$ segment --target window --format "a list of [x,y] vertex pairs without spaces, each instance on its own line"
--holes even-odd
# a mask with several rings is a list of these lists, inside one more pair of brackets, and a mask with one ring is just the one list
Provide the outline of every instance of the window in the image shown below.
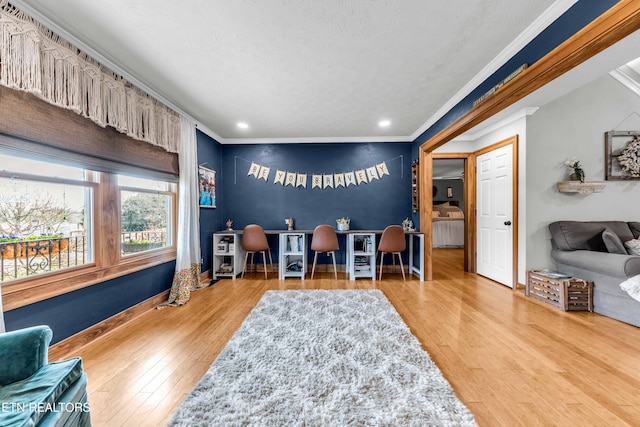
[[11,169],[0,179],[0,282],[8,281],[84,265],[92,262],[93,253],[92,240],[92,217],[93,183],[86,181],[87,175],[83,169],[6,156],[2,156],[2,165]]
[[70,161],[56,157],[52,160],[66,163],[60,164],[14,156],[15,150],[11,156],[0,151],[0,281],[5,309],[10,309],[74,290],[175,259],[175,240],[177,209],[177,184],[171,182],[88,170],[82,167],[68,165]]
[[120,190],[121,212],[121,237],[122,255],[127,255],[172,245],[172,216],[173,198],[170,190],[173,185],[166,182],[137,178],[118,174],[118,183]]

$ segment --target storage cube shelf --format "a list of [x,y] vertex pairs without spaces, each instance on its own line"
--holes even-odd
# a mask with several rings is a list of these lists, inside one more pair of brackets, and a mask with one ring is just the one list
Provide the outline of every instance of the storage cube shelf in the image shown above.
[[369,278],[375,281],[375,271],[376,267],[375,254],[375,233],[350,233],[348,236],[348,269],[350,280],[354,280],[361,277]]
[[565,311],[593,311],[593,282],[573,277],[562,277],[556,274],[536,271],[529,271],[527,274],[527,282],[525,292],[527,296]]
[[229,277],[234,278],[241,273],[244,259],[244,252],[241,246],[241,235],[229,232],[221,232],[213,234],[213,273],[214,279]]
[[288,277],[296,277],[304,279],[307,269],[307,265],[306,234],[302,232],[289,232],[285,233],[281,233],[279,237],[279,279],[283,280]]

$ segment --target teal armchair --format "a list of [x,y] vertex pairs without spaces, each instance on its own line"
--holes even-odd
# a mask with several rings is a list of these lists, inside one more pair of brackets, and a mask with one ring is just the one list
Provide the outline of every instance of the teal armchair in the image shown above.
[[48,349],[52,336],[52,330],[47,326],[38,326],[0,334],[0,426],[91,426],[90,414],[86,390],[87,376],[83,369],[81,358],[77,357],[58,362],[48,363]]

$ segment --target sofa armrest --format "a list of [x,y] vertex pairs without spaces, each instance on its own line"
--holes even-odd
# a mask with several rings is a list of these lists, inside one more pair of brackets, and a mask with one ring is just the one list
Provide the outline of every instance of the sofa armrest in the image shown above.
[[24,379],[32,375],[48,362],[48,350],[49,344],[52,338],[52,330],[47,326],[42,325],[9,332],[0,335],[0,386],[4,386]]
[[640,274],[640,256],[608,253],[584,250],[567,251],[556,249],[552,249],[551,254],[552,258],[557,262],[561,264],[570,265],[582,269],[610,276],[622,278],[629,278]]

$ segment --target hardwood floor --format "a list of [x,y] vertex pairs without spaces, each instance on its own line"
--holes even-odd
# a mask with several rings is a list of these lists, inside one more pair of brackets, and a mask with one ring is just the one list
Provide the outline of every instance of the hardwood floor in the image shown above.
[[403,283],[400,274],[384,274],[382,282],[334,280],[333,273],[317,273],[314,280],[264,280],[261,273],[249,274],[242,280],[223,280],[210,287],[193,293],[191,301],[184,306],[148,312],[72,354],[82,356],[89,377],[88,392],[94,426],[157,426],[164,425],[265,292],[272,289],[381,289],[392,303],[481,426],[609,426],[640,425],[640,329],[588,312],[565,313],[527,298],[522,294],[475,275],[462,272],[462,249],[434,250],[434,281],[421,283],[414,277]]

